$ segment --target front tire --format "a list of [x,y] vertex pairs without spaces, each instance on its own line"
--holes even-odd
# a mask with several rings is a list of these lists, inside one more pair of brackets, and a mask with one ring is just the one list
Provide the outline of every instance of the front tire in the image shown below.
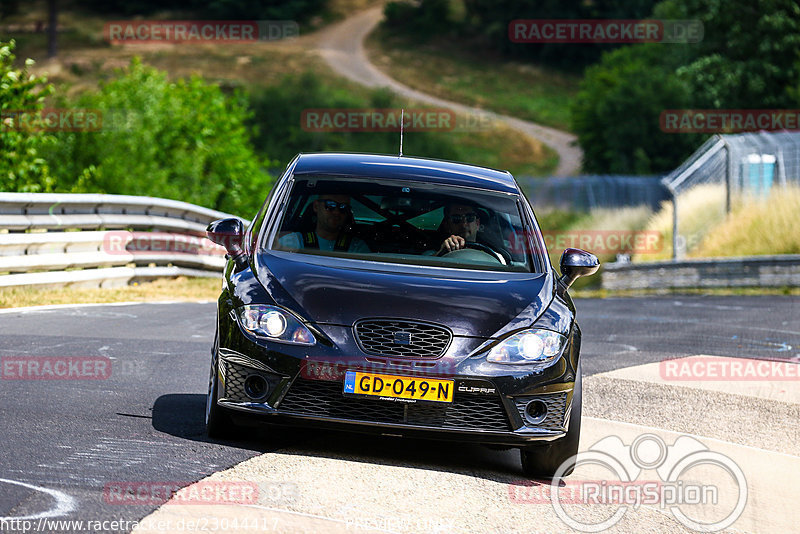
[[235,437],[236,431],[236,427],[232,420],[229,411],[217,404],[218,390],[219,386],[218,369],[218,342],[216,338],[213,350],[205,415],[206,431],[209,438],[214,439],[222,439]]
[[521,448],[521,460],[523,471],[527,477],[539,479],[553,477],[564,462],[569,460],[570,464],[565,469],[562,476],[566,477],[574,471],[578,450],[580,435],[582,395],[582,375],[580,362],[577,368],[569,427],[565,436],[557,440],[548,443],[531,445]]

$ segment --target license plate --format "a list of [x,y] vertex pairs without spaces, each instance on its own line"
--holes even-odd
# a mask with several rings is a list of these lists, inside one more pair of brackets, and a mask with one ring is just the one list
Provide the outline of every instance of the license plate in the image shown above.
[[454,380],[437,379],[418,377],[409,377],[348,371],[345,373],[344,394],[365,395],[379,397],[389,400],[403,399],[416,401],[417,400],[449,403],[453,401],[454,385]]

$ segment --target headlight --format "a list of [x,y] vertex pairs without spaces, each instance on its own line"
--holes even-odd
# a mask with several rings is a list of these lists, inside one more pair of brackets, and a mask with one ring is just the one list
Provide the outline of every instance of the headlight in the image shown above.
[[260,305],[247,305],[237,309],[237,316],[243,329],[254,336],[265,338],[272,341],[305,345],[312,345],[316,343],[316,339],[311,332],[300,320],[290,313],[276,306]]
[[548,367],[561,353],[566,341],[565,336],[552,331],[540,329],[528,329],[511,336],[494,347],[487,356],[487,361],[502,364],[530,364],[542,368]]

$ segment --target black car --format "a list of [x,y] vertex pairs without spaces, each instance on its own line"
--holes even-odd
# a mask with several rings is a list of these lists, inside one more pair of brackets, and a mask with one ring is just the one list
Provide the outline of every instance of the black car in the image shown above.
[[553,270],[532,209],[510,173],[463,164],[402,156],[324,153],[299,155],[291,162],[246,230],[240,219],[222,219],[208,226],[208,237],[229,251],[218,309],[206,414],[208,436],[223,437],[238,425],[268,422],[520,447],[524,473],[534,477],[570,474],[574,465],[567,461],[578,451],[581,407],[580,330],[575,320],[575,309],[567,290],[577,277],[596,272],[599,261],[587,252],[567,248],[561,259],[561,278]]

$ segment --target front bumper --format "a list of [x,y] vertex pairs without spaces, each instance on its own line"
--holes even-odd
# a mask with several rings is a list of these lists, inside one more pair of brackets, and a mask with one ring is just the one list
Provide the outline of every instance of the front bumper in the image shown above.
[[[250,420],[261,420],[274,423],[349,430],[361,432],[518,446],[533,442],[554,440],[564,436],[568,427],[571,408],[573,382],[548,382],[539,388],[526,387],[512,395],[503,382],[483,377],[456,375],[449,376],[456,382],[453,402],[448,404],[422,402],[404,403],[344,395],[342,377],[330,376],[317,377],[301,372],[288,376],[275,371],[262,362],[223,347],[218,353],[219,405],[241,413],[261,416]],[[260,376],[269,384],[270,393],[262,399],[252,399],[244,386],[245,380],[252,375]],[[525,407],[531,401],[539,401],[547,407],[547,416],[534,425],[525,418]],[[395,369],[394,374],[405,374]],[[566,372],[567,378],[575,378]]]

